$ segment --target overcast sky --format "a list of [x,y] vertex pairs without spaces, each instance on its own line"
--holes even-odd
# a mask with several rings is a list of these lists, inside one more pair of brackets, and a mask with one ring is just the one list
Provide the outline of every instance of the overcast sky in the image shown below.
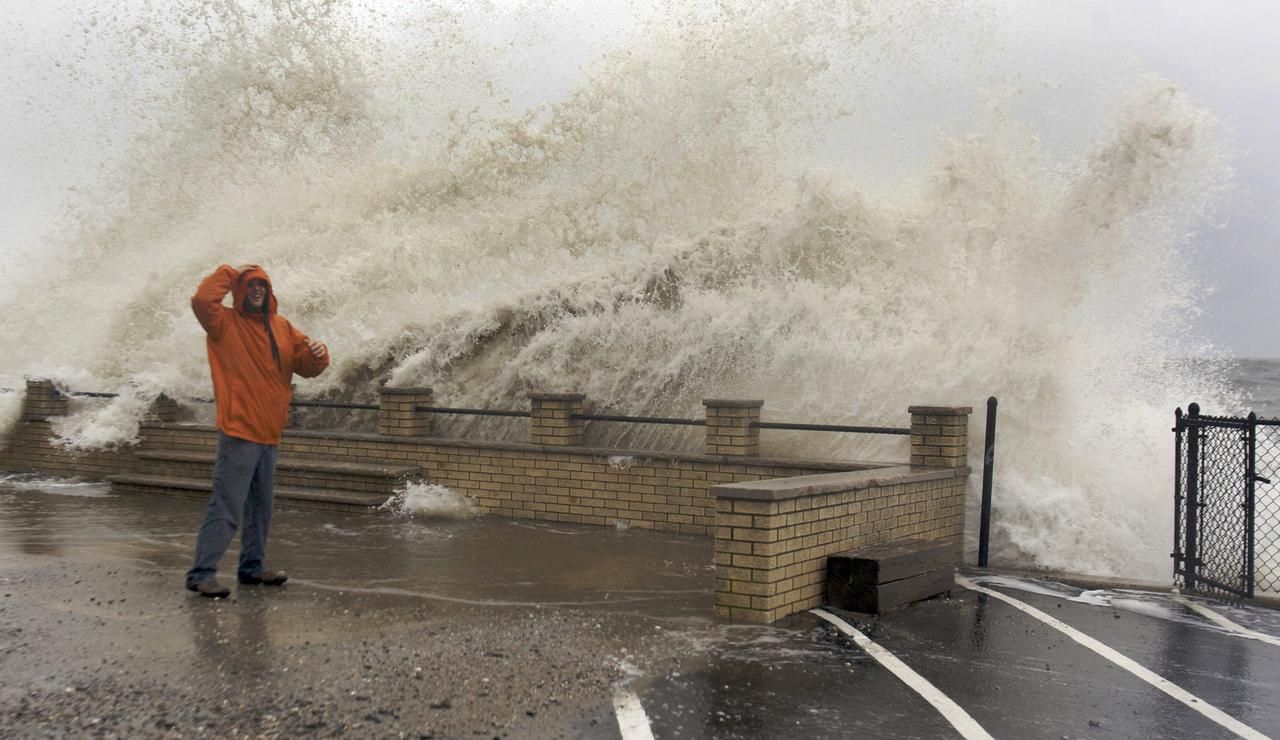
[[[1218,289],[1203,300],[1204,315],[1194,319],[1223,351],[1243,357],[1280,357],[1280,132],[1280,3],[1275,0],[996,0],[1015,40],[1045,65],[1057,58],[1076,75],[1092,60],[1096,64],[1127,63],[1168,77],[1219,118],[1230,137],[1237,189],[1219,213],[1220,228],[1211,231],[1197,257],[1199,268]],[[104,139],[103,130],[128,128],[122,104],[101,95],[103,71],[86,68],[79,76],[67,74],[54,64],[75,64],[75,51],[84,48],[83,3],[66,0],[0,0],[7,11],[6,29],[0,31],[0,183],[0,255],[29,250],[50,227],[62,199],[76,197],[72,189],[91,180],[91,173],[104,163],[101,155],[120,143]],[[583,6],[582,13],[597,14],[596,28],[610,28],[609,8],[623,7],[622,0],[551,4]],[[589,44],[578,44],[573,56],[584,58],[595,52]],[[0,271],[0,288],[18,277],[7,267]],[[566,29],[564,39],[572,47],[583,29]]]
[[1205,303],[1207,333],[1240,356],[1280,357],[1280,189],[1280,3],[1268,0],[1174,1],[1167,2],[1125,0],[1096,4],[1094,28],[1115,44],[1132,50],[1146,63],[1187,90],[1198,103],[1217,113],[1233,139],[1238,194],[1221,212],[1224,225],[1199,262],[1220,288]]
[[1200,245],[1195,266],[1216,289],[1201,304],[1204,314],[1199,320],[1205,334],[1225,352],[1240,357],[1280,357],[1280,167],[1280,2],[1269,0],[1003,0],[1016,26],[1026,31],[1030,43],[1043,45],[1043,54],[1057,54],[1078,60],[1105,59],[1138,65],[1171,80],[1191,95],[1196,104],[1213,112],[1227,133],[1236,186]]

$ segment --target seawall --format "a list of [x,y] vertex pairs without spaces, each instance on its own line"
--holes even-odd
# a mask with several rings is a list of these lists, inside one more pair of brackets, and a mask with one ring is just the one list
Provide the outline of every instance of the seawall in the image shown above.
[[[912,459],[908,462],[825,461],[767,457],[759,454],[759,401],[706,400],[704,453],[598,448],[581,445],[583,397],[572,394],[531,394],[529,443],[431,437],[429,389],[384,389],[379,410],[379,433],[287,429],[281,444],[281,460],[418,466],[426,479],[465,495],[484,513],[519,518],[598,525],[618,525],[714,537],[717,615],[734,620],[766,623],[822,604],[826,556],[864,546],[911,538],[954,542],[957,559],[963,531],[968,407],[911,407]],[[154,452],[212,454],[218,437],[216,427],[176,423],[173,402],[163,399],[140,430],[140,444],[109,451],[72,451],[55,444],[50,419],[68,412],[67,397],[47,381],[29,381],[22,419],[0,452],[0,470],[92,478],[157,472],[158,462],[145,456]]]

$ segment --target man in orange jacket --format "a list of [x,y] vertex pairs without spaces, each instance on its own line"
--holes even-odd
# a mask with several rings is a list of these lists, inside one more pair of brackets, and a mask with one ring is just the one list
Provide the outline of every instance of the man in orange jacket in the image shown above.
[[[193,312],[207,333],[207,349],[215,395],[219,437],[213,475],[213,489],[196,543],[194,564],[186,575],[186,588],[207,597],[224,598],[230,591],[216,580],[217,565],[243,521],[238,579],[241,584],[283,585],[287,575],[264,567],[265,549],[273,506],[273,483],[278,444],[289,412],[292,374],[314,378],[329,365],[328,347],[307,337],[279,314],[268,274],[258,265],[220,266],[202,281],[192,299]],[[222,305],[228,291],[234,296],[232,307]]]

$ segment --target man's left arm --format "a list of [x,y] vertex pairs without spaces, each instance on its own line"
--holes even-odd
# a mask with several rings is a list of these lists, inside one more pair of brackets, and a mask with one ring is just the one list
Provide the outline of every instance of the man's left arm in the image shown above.
[[311,339],[290,324],[289,326],[293,348],[293,372],[303,377],[309,378],[317,376],[329,366],[330,358],[327,347],[321,342]]

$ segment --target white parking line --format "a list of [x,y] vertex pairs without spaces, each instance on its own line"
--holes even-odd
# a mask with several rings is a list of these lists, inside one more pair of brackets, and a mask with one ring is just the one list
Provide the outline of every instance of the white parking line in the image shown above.
[[979,585],[967,578],[957,575],[956,582],[963,587],[985,594],[1005,602],[1018,609],[1053,627],[1080,644],[1131,673],[1240,737],[1252,740],[1267,740],[1267,736],[1255,730],[1144,667],[1101,642],[1075,629],[1038,609],[1017,599]]
[[1223,628],[1244,637],[1280,647],[1280,638],[1246,628],[1234,622],[1204,605],[1195,602],[1178,594],[1174,600]]
[[813,609],[812,613],[829,622],[853,639],[856,644],[931,704],[965,739],[988,739],[993,738],[973,718],[946,695],[887,650],[873,641],[864,634],[842,619],[822,609]]
[[620,689],[614,694],[613,701],[614,708],[620,731],[623,740],[654,740],[649,721],[637,695],[630,691]]

